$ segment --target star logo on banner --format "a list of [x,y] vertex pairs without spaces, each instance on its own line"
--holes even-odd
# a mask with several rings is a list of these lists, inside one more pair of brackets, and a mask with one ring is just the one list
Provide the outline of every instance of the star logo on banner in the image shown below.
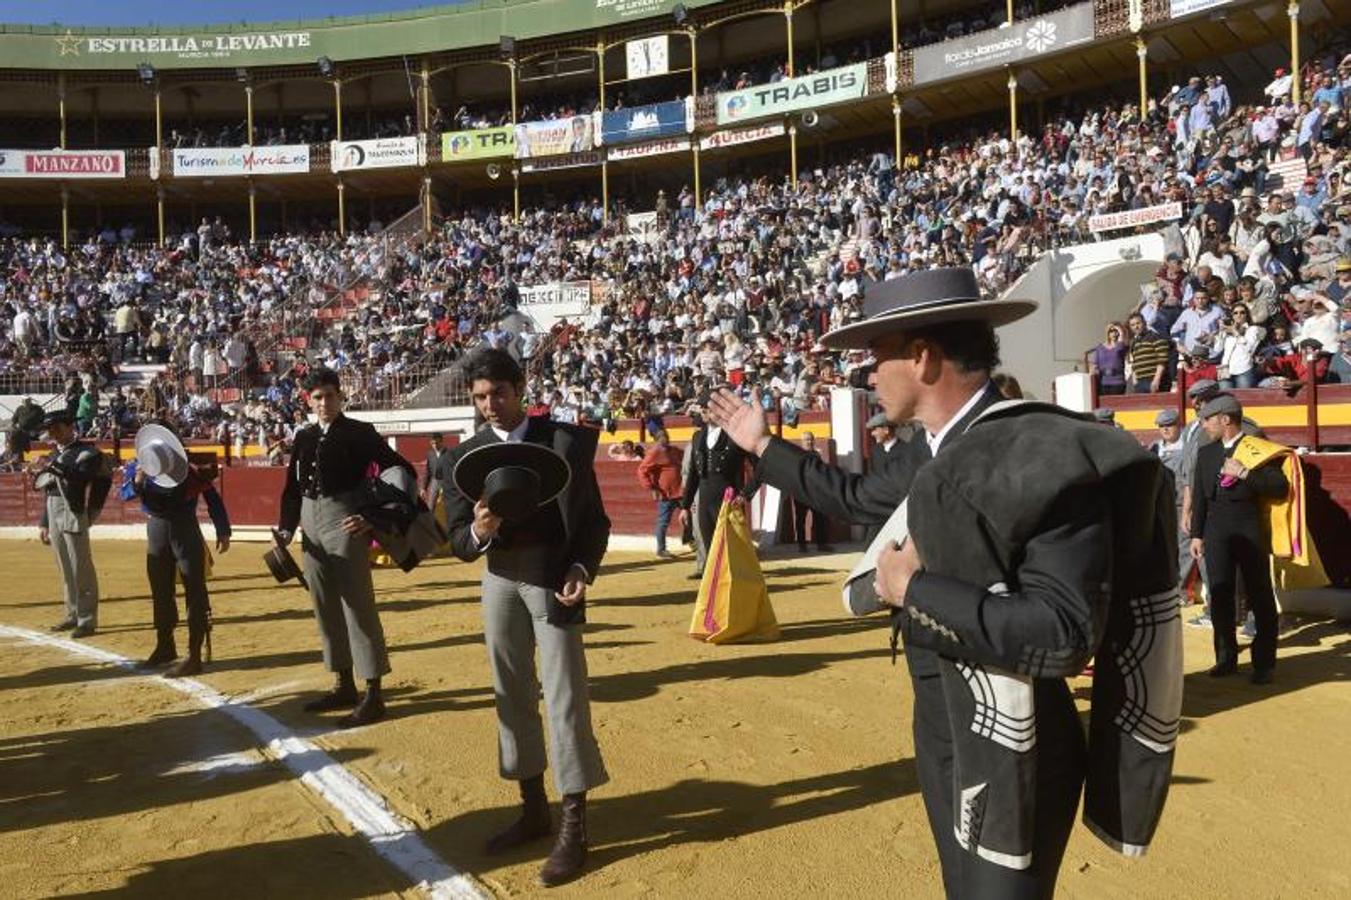
[[81,39],[73,35],[71,31],[67,30],[64,36],[59,36],[55,39],[59,47],[61,57],[69,55],[79,55]]
[[1056,33],[1057,28],[1055,23],[1047,20],[1037,22],[1030,27],[1025,38],[1028,48],[1035,53],[1041,53],[1051,48],[1056,42],[1057,37]]

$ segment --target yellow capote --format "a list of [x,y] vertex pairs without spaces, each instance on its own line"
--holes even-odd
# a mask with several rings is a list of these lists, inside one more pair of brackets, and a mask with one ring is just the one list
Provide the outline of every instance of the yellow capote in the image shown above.
[[727,499],[722,505],[708,555],[689,630],[689,636],[715,644],[739,642],[763,642],[778,640],[780,631],[768,594],[767,587],[750,534],[744,502]]
[[1283,445],[1251,436],[1244,436],[1234,448],[1233,458],[1250,470],[1280,457],[1280,465],[1290,487],[1284,499],[1263,502],[1272,559],[1272,576],[1275,587],[1286,590],[1321,587],[1329,583],[1308,527],[1304,480],[1300,458],[1292,449]]

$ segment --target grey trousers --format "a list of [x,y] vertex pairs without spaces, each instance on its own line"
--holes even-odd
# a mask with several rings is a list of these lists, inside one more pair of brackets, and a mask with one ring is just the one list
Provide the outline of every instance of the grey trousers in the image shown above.
[[73,518],[60,495],[48,495],[47,500],[49,538],[55,554],[62,583],[65,619],[76,622],[77,626],[93,628],[97,627],[97,608],[99,596],[98,580],[92,557],[89,533],[87,527],[79,531],[64,531],[58,525]]
[[147,574],[153,600],[153,618],[155,630],[172,630],[179,620],[175,596],[175,568],[182,575],[190,630],[204,631],[207,623],[209,606],[205,572],[205,545],[196,517],[190,514],[171,519],[150,516],[147,521]]
[[303,532],[303,569],[309,583],[322,644],[324,663],[331,672],[352,669],[355,677],[365,680],[381,677],[390,671],[384,635],[375,605],[370,565],[368,537],[348,535],[341,528],[342,519],[357,512],[353,496],[349,494],[314,499],[306,497],[302,500],[301,525]]
[[539,706],[540,685],[536,675],[535,651],[538,646],[544,698],[549,720],[549,740],[554,752],[554,782],[560,794],[582,793],[609,781],[592,728],[587,681],[587,671],[581,625],[559,627],[546,622],[548,590],[485,571],[482,584],[484,631],[493,681],[499,727],[499,764],[501,777],[519,781],[542,774],[548,765]]

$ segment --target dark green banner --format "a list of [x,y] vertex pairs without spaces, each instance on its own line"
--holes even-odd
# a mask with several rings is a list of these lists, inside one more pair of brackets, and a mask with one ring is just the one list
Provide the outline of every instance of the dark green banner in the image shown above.
[[[292,22],[249,24],[203,28],[127,29],[0,26],[0,68],[87,69],[133,69],[144,61],[161,68],[311,64],[323,55],[335,61],[366,59],[495,45],[504,34],[522,40],[625,23],[653,17],[665,17],[672,28],[669,16],[677,0],[479,0],[452,6],[434,7],[409,13]],[[687,9],[713,5],[720,0],[684,0]]]

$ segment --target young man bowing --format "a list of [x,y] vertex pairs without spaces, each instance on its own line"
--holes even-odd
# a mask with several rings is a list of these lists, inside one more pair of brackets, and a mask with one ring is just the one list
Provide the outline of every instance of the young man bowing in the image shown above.
[[[544,886],[559,885],[580,873],[586,857],[585,793],[609,781],[592,728],[582,633],[587,588],[594,580],[607,547],[610,528],[593,469],[598,435],[594,430],[524,415],[525,376],[516,361],[505,351],[490,349],[476,352],[465,364],[472,400],[487,426],[453,451],[457,490],[447,497],[451,549],[462,561],[488,556],[482,582],[484,632],[493,679],[499,725],[500,775],[519,782],[523,808],[519,818],[487,842],[487,853],[496,854],[548,835],[553,828],[542,776],[547,764],[535,661],[538,649],[557,789],[563,797],[559,837],[539,875]],[[514,456],[499,444],[540,444],[567,462],[560,477],[552,491],[541,488],[543,503],[510,522],[492,512],[482,495],[475,503],[464,493],[466,468],[478,468],[481,474]]]

